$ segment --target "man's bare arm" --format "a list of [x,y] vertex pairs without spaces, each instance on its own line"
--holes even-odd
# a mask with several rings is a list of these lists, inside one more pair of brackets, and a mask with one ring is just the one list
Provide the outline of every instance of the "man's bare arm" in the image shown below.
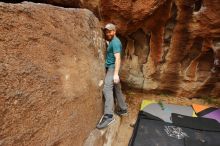
[[118,77],[120,67],[121,60],[120,53],[116,53],[114,54],[115,58],[115,64],[114,77],[114,81],[116,77],[116,80],[118,78],[118,81],[115,81],[115,83],[118,83],[119,81],[119,75]]

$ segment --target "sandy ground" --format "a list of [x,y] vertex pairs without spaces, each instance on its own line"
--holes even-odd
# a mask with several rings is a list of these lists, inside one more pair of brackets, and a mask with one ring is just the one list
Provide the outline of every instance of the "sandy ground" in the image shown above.
[[213,103],[208,103],[207,100],[201,99],[192,99],[177,97],[172,96],[165,94],[156,95],[154,94],[149,94],[139,93],[131,91],[127,91],[125,92],[126,98],[126,100],[129,106],[129,115],[121,118],[121,124],[117,135],[115,141],[114,146],[127,146],[128,144],[133,131],[133,129],[132,124],[133,126],[135,122],[141,105],[142,100],[146,99],[149,100],[161,101],[167,103],[182,105],[187,105],[189,106],[193,104],[191,103],[198,104],[215,106],[219,106]]

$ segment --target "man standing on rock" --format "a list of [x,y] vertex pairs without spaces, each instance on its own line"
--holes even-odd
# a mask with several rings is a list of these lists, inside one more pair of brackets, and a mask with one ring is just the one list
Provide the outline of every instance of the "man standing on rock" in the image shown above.
[[113,92],[114,92],[116,97],[119,108],[119,110],[115,113],[121,116],[123,115],[127,115],[127,105],[126,105],[124,96],[121,90],[120,80],[119,77],[119,73],[121,61],[121,56],[122,46],[121,42],[117,36],[116,35],[116,26],[110,23],[105,26],[104,31],[105,33],[108,46],[107,49],[106,60],[105,64],[106,70],[106,74],[105,78],[103,91],[105,99],[104,112],[104,114],[100,120],[97,126],[98,130],[106,127],[115,121],[114,117],[113,116],[114,101]]

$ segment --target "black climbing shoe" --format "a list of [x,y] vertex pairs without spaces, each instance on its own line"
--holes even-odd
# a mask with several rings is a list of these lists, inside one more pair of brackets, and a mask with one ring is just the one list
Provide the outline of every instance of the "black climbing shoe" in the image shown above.
[[120,116],[127,116],[128,114],[128,110],[127,109],[123,110],[121,109],[117,111],[116,110],[116,114]]
[[112,115],[112,117],[106,116],[108,115],[103,115],[96,127],[99,129],[101,129],[105,128],[114,122],[115,120]]

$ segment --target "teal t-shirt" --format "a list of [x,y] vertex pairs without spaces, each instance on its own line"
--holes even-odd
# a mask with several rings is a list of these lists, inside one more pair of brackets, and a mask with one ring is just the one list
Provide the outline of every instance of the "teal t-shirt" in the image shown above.
[[115,66],[115,58],[114,53],[121,53],[122,49],[122,45],[120,39],[119,41],[118,37],[114,36],[112,40],[110,41],[108,46],[107,49],[106,59],[105,66],[109,68],[114,68]]

